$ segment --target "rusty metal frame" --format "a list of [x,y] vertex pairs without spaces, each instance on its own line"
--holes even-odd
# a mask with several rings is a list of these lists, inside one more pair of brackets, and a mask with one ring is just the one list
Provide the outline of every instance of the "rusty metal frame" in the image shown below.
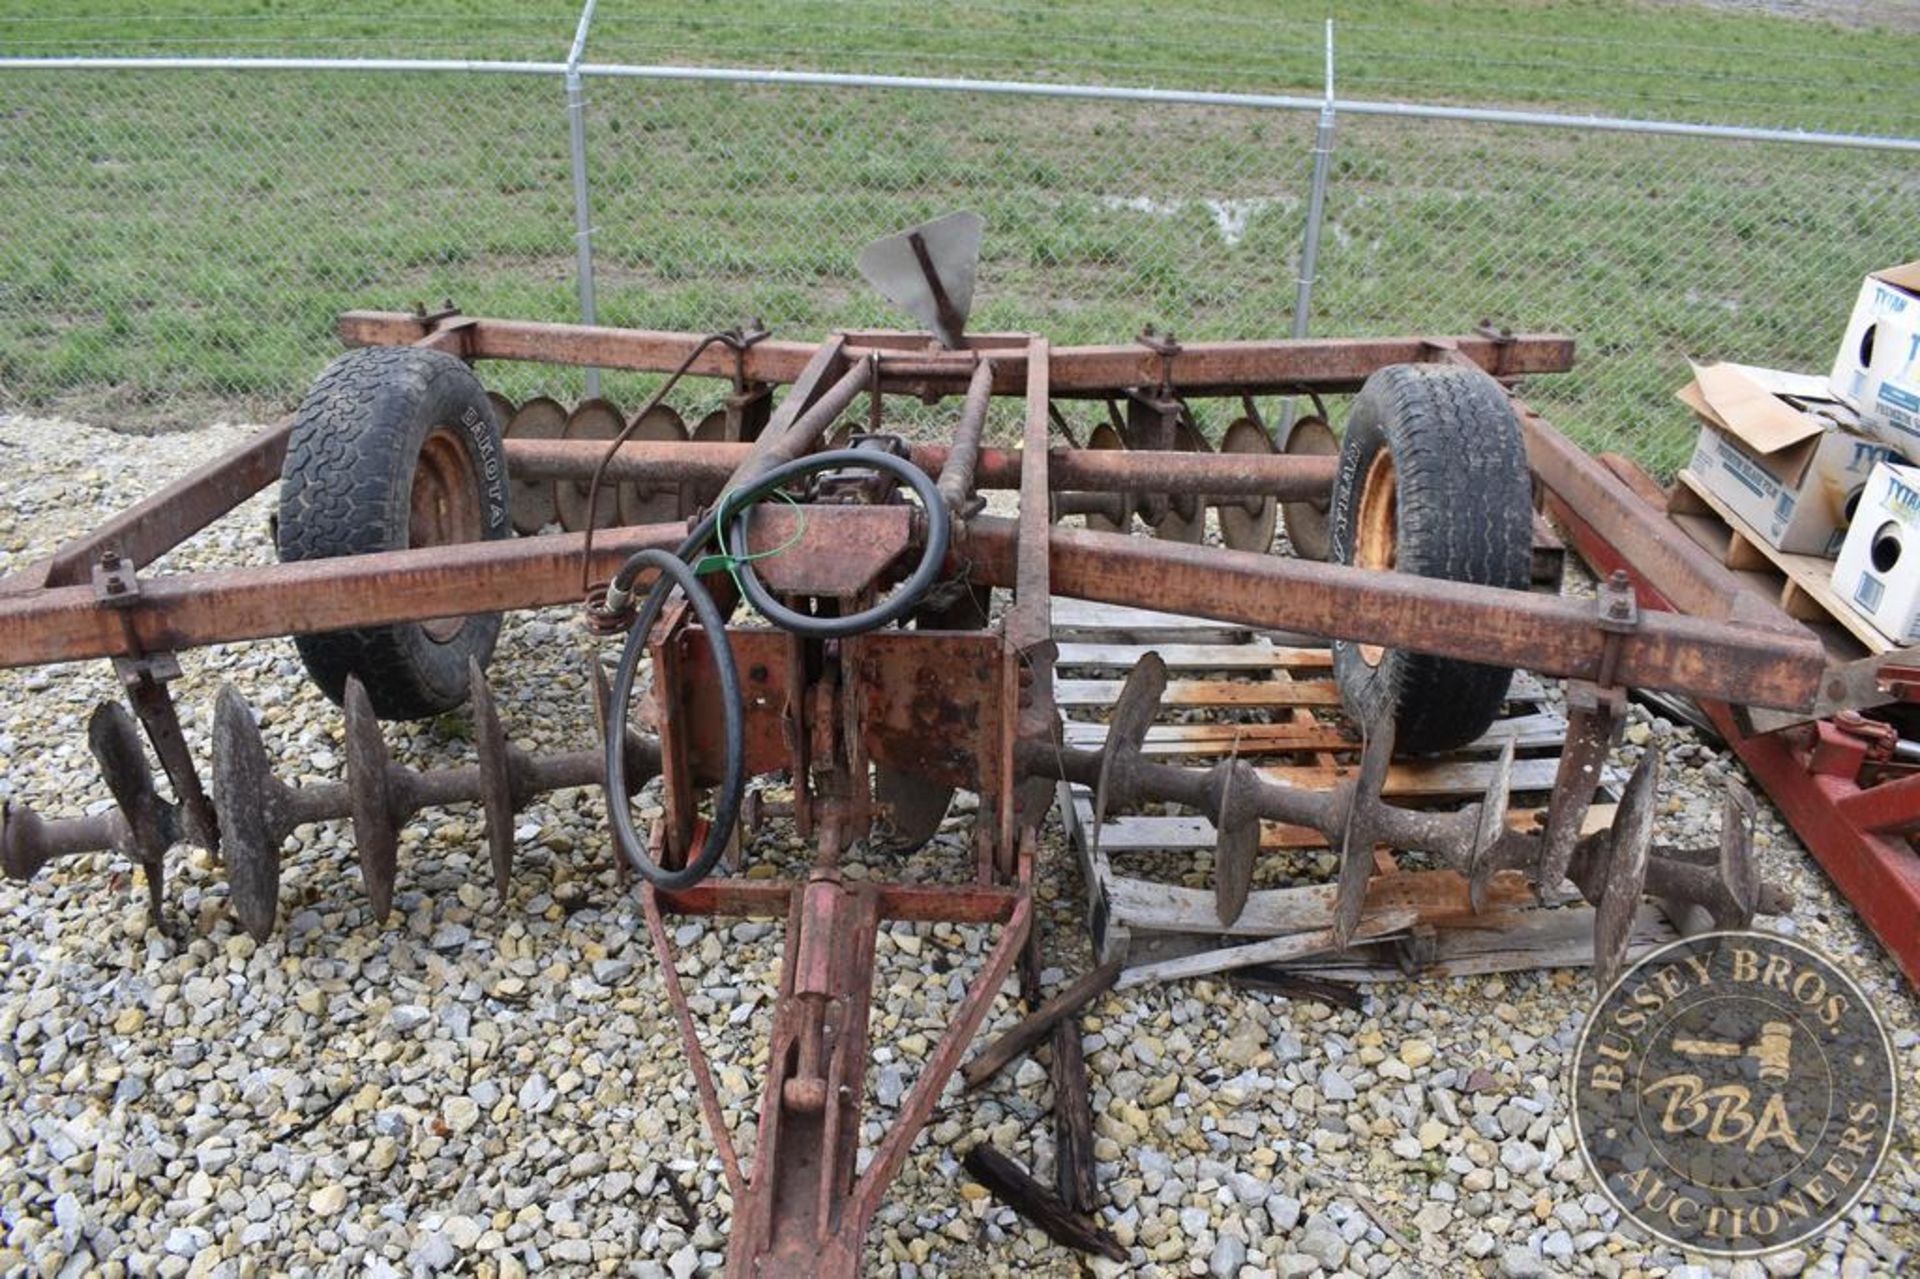
[[[1615,618],[1581,602],[1270,556],[1051,527],[1050,515],[1078,494],[1311,498],[1332,484],[1332,458],[1187,455],[1051,448],[1053,401],[1351,391],[1386,364],[1455,360],[1503,379],[1569,368],[1572,342],[1545,335],[1053,347],[1032,334],[984,335],[943,351],[922,334],[842,333],[817,344],[758,339],[729,350],[697,335],[486,319],[354,312],[339,321],[348,344],[418,344],[472,360],[526,360],[702,376],[791,389],[756,441],[619,447],[508,441],[508,467],[525,476],[580,479],[594,472],[666,485],[735,482],[809,449],[857,396],[1018,396],[1024,408],[1020,450],[979,449],[977,424],[949,446],[914,447],[910,459],[929,474],[973,472],[959,487],[1017,489],[1018,520],[960,514],[945,576],[1012,592],[1012,607],[985,633],[840,640],[829,681],[807,672],[820,657],[778,632],[728,627],[764,696],[751,718],[756,768],[793,772],[796,821],[817,825],[822,856],[804,882],[717,878],[680,892],[644,892],[645,909],[737,1206],[731,1258],[744,1272],[853,1274],[877,1203],[1027,939],[1035,829],[1057,776],[1103,780],[1112,767],[1055,743],[1049,601],[1056,596],[1134,605],[1535,670],[1603,687],[1630,684],[1805,713],[1820,698],[1828,673],[1825,650],[1806,630],[1730,592],[1718,566],[1688,553],[1613,475],[1521,405],[1532,469],[1549,493],[1571,501],[1685,611]],[[138,663],[228,641],[579,601],[581,576],[602,581],[636,549],[675,547],[687,530],[677,523],[570,533],[192,574],[140,572],[272,481],[288,444],[285,422],[0,583],[0,668],[100,657]],[[926,670],[922,645],[960,652],[986,655],[972,705],[998,699],[994,714],[952,716],[944,746],[970,757],[972,774],[948,776],[924,759],[906,761],[940,783],[974,781],[982,796],[974,882],[947,887],[842,881],[835,870],[838,841],[865,828],[868,796],[808,793],[808,773],[826,765],[844,779],[912,753],[887,737],[892,690]],[[674,971],[663,913],[786,915],[788,958],[774,1024],[783,1064],[768,1072],[754,1172],[740,1170]],[[853,1176],[860,1102],[848,1063],[864,1063],[872,933],[886,918],[993,923],[1001,932],[952,1024],[864,1175]],[[877,588],[884,568],[918,533],[898,508],[809,505],[804,524],[783,528],[778,511],[757,512],[755,537],[797,537],[780,589],[848,598]],[[699,696],[702,647],[681,615],[654,638],[670,730],[657,743],[673,818],[654,833],[662,860],[683,856],[695,827],[694,796],[710,770],[698,715],[674,700]],[[1264,812],[1335,825],[1360,792],[1286,797],[1250,784],[1232,767],[1182,778],[1131,765],[1131,785],[1155,784],[1254,821]],[[153,854],[174,829],[94,823],[54,831],[17,813],[0,830],[0,849],[117,845]],[[1407,837],[1486,854],[1489,823],[1463,815],[1453,822],[1400,820]],[[1582,847],[1575,879],[1605,879],[1605,844]],[[1513,863],[1474,865],[1476,880]]]
[[[1713,727],[1760,783],[1835,885],[1897,962],[1910,984],[1920,988],[1920,858],[1912,839],[1920,830],[1920,786],[1910,777],[1889,781],[1872,776],[1869,740],[1873,723],[1842,707],[1831,718],[1811,719],[1772,731],[1759,731],[1739,699],[1702,697],[1697,702]],[[1601,571],[1628,573],[1642,606],[1669,613],[1680,608],[1687,583],[1649,573],[1627,554],[1617,526],[1595,510],[1591,493],[1568,487],[1551,492],[1547,505],[1582,556]],[[1675,543],[1697,550],[1694,543],[1618,475],[1608,472],[1615,500],[1633,504]],[[1763,612],[1773,607],[1768,600],[1741,587],[1729,572],[1703,553],[1705,581],[1722,578],[1725,593],[1738,593],[1740,607]],[[1847,680],[1841,679],[1826,694],[1845,697]]]

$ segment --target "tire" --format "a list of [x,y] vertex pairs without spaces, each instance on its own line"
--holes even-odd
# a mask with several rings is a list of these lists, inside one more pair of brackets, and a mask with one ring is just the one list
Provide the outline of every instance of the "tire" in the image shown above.
[[[1448,366],[1394,365],[1372,373],[1352,405],[1333,492],[1332,559],[1459,582],[1524,590],[1530,583],[1531,543],[1530,476],[1521,428],[1503,388],[1482,372]],[[1392,714],[1399,753],[1424,754],[1457,748],[1482,736],[1500,712],[1513,670],[1337,640],[1332,644],[1334,673],[1349,715],[1362,724],[1377,724]]]
[[[277,538],[279,558],[286,562],[389,551],[417,546],[502,538],[510,532],[507,475],[500,426],[478,380],[462,361],[444,353],[403,347],[357,349],[333,361],[315,382],[296,414],[282,471]],[[348,677],[359,677],[381,719],[416,719],[443,713],[466,700],[470,657],[486,665],[499,635],[500,613],[300,635],[295,642],[312,679],[332,701],[343,703]]]

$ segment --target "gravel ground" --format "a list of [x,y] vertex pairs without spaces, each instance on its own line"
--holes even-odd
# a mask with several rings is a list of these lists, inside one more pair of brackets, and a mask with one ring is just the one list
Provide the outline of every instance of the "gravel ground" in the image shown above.
[[[379,927],[364,904],[344,823],[302,828],[287,855],[280,935],[257,947],[228,915],[222,871],[202,852],[180,852],[167,892],[183,941],[150,928],[139,878],[109,856],[77,858],[0,890],[6,922],[0,1016],[0,1273],[60,1274],[714,1273],[730,1214],[637,914],[613,877],[596,793],[562,792],[521,814],[512,900],[493,904],[475,811],[445,809],[408,824],[395,917]],[[1764,803],[1761,857],[1800,905],[1780,926],[1839,956],[1893,1025],[1906,1084],[1897,1148],[1865,1202],[1819,1246],[1732,1265],[1679,1255],[1627,1235],[1579,1163],[1558,1081],[1589,997],[1584,974],[1530,974],[1378,987],[1358,1013],[1200,982],[1106,998],[1085,1019],[1107,1224],[1130,1249],[1131,1267],[1095,1264],[1100,1273],[1255,1275],[1892,1275],[1909,1266],[1920,1241],[1915,1113],[1920,1113],[1920,1018],[1893,966]],[[959,1172],[959,1154],[984,1137],[1048,1174],[1047,1072],[1028,1060],[973,1096],[950,1092],[869,1237],[875,1274],[1081,1273],[1081,1264],[994,1204]],[[8,500],[0,514],[0,571],[18,565],[248,432],[225,426],[153,441],[52,421],[0,416]],[[99,663],[0,674],[0,796],[56,817],[105,806],[83,739],[86,712],[114,689]],[[681,964],[739,1136],[747,1133],[780,951],[777,925],[680,926]],[[340,715],[304,683],[291,643],[280,641],[193,653],[177,694],[200,752],[216,687],[231,680],[255,706],[284,781],[333,780],[343,769]],[[884,1116],[918,1072],[988,937],[976,928],[898,926],[881,936],[871,1103]],[[589,742],[583,641],[562,613],[513,621],[494,669],[503,719],[518,745],[553,751]],[[1619,763],[1659,748],[1671,764],[1661,840],[1710,841],[1727,760],[1688,731],[1637,712]],[[1071,858],[1050,829],[1040,884],[1056,982],[1086,965]],[[172,569],[268,559],[264,498],[169,558]],[[453,716],[388,730],[395,759],[416,768],[470,759],[470,726]],[[932,874],[963,863],[964,812],[918,861]],[[1003,996],[995,1022],[1019,1015]]]

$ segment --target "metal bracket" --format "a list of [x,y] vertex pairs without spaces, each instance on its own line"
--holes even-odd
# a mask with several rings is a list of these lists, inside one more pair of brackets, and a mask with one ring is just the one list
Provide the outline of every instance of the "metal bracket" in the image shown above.
[[1510,326],[1498,325],[1491,319],[1483,319],[1474,329],[1475,334],[1488,339],[1494,343],[1495,349],[1494,367],[1489,371],[1496,379],[1508,376],[1509,357],[1515,342],[1515,335]]
[[1616,570],[1599,586],[1596,602],[1596,625],[1604,634],[1604,642],[1595,684],[1602,689],[1613,687],[1623,638],[1637,630],[1640,623],[1640,614],[1636,597],[1628,574],[1623,570]]
[[1158,392],[1162,399],[1174,399],[1173,380],[1173,362],[1183,349],[1173,333],[1159,334],[1152,325],[1147,325],[1134,340],[1159,356],[1160,370]]
[[141,591],[135,566],[115,549],[110,548],[102,552],[93,570],[92,581],[96,602],[109,608],[125,608],[139,603]]
[[1570,680],[1566,684],[1568,727],[1548,812],[1546,828],[1534,874],[1535,892],[1543,902],[1557,899],[1594,796],[1601,781],[1605,759],[1626,723],[1626,699],[1623,690]]
[[215,810],[194,763],[167,683],[183,674],[177,656],[170,651],[131,657],[115,657],[112,664],[130,703],[158,757],[179,802],[184,837],[216,854],[220,852],[219,828]]
[[746,375],[745,358],[751,347],[768,337],[770,331],[761,317],[754,317],[741,325],[737,326],[724,335],[723,340],[734,356],[734,367],[732,378],[735,395],[743,394],[748,391],[749,381]]
[[414,301],[412,310],[415,320],[429,328],[437,327],[441,322],[461,315],[460,308],[455,305],[451,298],[445,298],[439,308],[429,310],[423,301]]

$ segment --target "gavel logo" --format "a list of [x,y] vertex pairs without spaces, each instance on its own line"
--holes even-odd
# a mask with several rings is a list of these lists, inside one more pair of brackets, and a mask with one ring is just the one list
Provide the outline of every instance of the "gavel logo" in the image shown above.
[[1765,1082],[1783,1084],[1789,1080],[1793,1030],[1791,1023],[1780,1021],[1769,1021],[1763,1025],[1756,1039],[1749,1045],[1722,1041],[1687,1038],[1676,1038],[1671,1046],[1675,1052],[1685,1056],[1728,1058],[1750,1057],[1758,1062],[1758,1077]]
[[[1660,1120],[1661,1129],[1669,1135],[1697,1130],[1710,1145],[1721,1146],[1738,1143],[1753,1153],[1772,1140],[1804,1155],[1786,1103],[1777,1091],[1770,1092],[1755,1114],[1753,1091],[1741,1083],[1728,1083],[1711,1087],[1697,1074],[1677,1073],[1660,1078],[1645,1088],[1646,1095],[1668,1094]],[[1750,1058],[1758,1063],[1758,1079],[1769,1084],[1785,1084],[1791,1076],[1792,1024],[1780,1021],[1768,1021],[1751,1044],[1726,1041],[1675,1037],[1671,1046],[1677,1055],[1716,1058]]]

